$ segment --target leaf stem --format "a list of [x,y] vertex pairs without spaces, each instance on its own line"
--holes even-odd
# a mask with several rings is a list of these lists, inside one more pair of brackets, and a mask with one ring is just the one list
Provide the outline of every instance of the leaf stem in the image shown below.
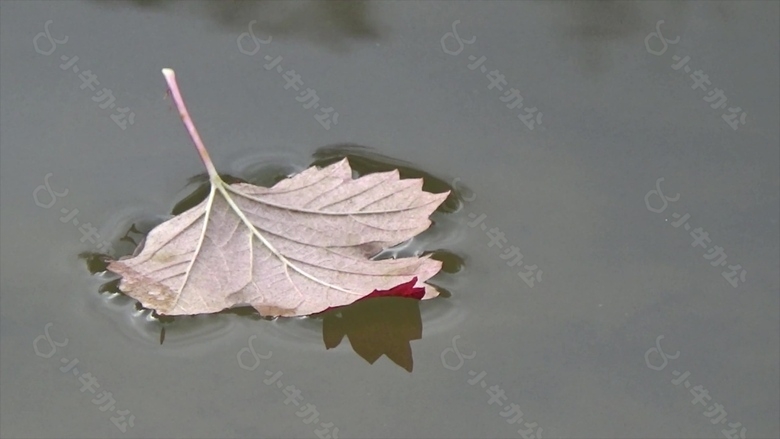
[[169,68],[163,68],[162,71],[184,124],[188,131],[203,162],[212,181],[217,181],[222,182],[210,157],[190,116],[183,99],[176,81],[175,72]]

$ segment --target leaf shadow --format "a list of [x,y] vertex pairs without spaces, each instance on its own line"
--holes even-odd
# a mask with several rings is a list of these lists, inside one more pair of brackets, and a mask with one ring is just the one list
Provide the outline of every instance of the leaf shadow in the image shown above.
[[370,364],[374,364],[382,355],[386,355],[393,362],[409,372],[413,370],[413,359],[410,341],[421,339],[423,327],[419,304],[420,300],[398,297],[381,297],[356,302],[348,306],[324,312],[314,317],[322,320],[322,334],[324,344],[327,350],[337,347],[346,335],[349,340],[353,350]]

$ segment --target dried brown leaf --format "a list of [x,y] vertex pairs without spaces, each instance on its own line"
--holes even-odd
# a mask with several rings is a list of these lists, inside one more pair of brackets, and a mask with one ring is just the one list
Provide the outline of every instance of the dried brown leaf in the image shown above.
[[165,69],[165,74],[183,119],[209,172],[211,187],[208,197],[200,204],[161,224],[149,233],[141,250],[131,257],[110,262],[108,269],[122,276],[119,288],[145,306],[167,315],[213,313],[224,309],[249,304],[266,316],[301,316],[352,303],[376,290],[385,290],[417,278],[416,286],[425,288],[425,298],[435,297],[439,291],[424,282],[441,270],[441,263],[428,257],[375,260],[370,258],[383,249],[407,240],[429,227],[429,216],[447,197],[448,193],[434,194],[422,191],[422,179],[400,179],[397,171],[370,174],[354,180],[347,159],[321,169],[312,167],[269,188],[244,183],[226,184],[218,176],[183,104],[172,71]]

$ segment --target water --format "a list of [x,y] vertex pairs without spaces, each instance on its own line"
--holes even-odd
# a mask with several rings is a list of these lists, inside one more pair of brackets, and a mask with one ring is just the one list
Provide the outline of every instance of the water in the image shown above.
[[[0,378],[1,437],[317,437],[338,428],[338,437],[522,437],[517,430],[542,428],[542,437],[723,437],[730,423],[740,422],[748,437],[777,437],[779,340],[778,123],[778,3],[634,3],[386,2],[309,4],[294,2],[9,2],[0,5],[0,196]],[[313,165],[322,166],[347,156],[358,174],[400,168],[403,178],[424,177],[426,190],[454,192],[433,216],[434,227],[385,256],[432,252],[446,267],[432,282],[449,293],[445,297],[419,303],[392,301],[318,318],[265,320],[244,309],[207,316],[159,318],[115,290],[115,276],[102,272],[97,243],[110,242],[118,255],[129,254],[146,231],[202,198],[205,172],[165,91],[162,67],[175,68],[185,100],[220,173],[264,186]],[[717,88],[748,114],[734,131],[705,98]],[[541,124],[530,129],[516,117],[511,88],[523,95],[522,107],[542,111]],[[252,20],[256,38],[273,40],[248,56],[236,45]],[[657,57],[644,44],[659,22],[664,38],[678,41]],[[440,43],[455,22],[464,50],[451,56]],[[326,130],[316,118],[322,106],[339,112],[338,122]],[[747,270],[735,288],[720,273],[735,263]],[[121,107],[133,112],[135,121],[123,131],[111,117]],[[317,109],[295,99],[309,87],[318,94]],[[101,84],[83,85],[73,67],[91,71]],[[532,266],[542,273],[530,287],[517,273]],[[289,69],[302,76],[298,92],[284,88]],[[706,90],[692,88],[696,69],[708,75]],[[495,69],[506,77],[501,91],[485,76]],[[691,390],[701,384],[710,398],[694,405]],[[97,96],[104,86],[115,96],[114,108]],[[717,267],[716,246],[723,248],[728,265]],[[59,44],[49,56],[45,28]],[[691,72],[671,68],[688,55]],[[698,227],[710,238],[692,247]],[[670,200],[662,210],[656,184]],[[283,69],[265,68],[279,55]],[[445,47],[452,54],[458,47],[451,37]],[[727,413],[720,423],[714,402]],[[245,36],[244,52],[256,46]],[[688,213],[689,231],[679,220]]]

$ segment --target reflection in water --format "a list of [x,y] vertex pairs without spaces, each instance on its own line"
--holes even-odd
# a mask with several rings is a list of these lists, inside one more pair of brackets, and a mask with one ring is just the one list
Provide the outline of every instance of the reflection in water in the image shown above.
[[419,300],[395,297],[381,297],[356,302],[348,306],[326,312],[320,315],[323,320],[323,341],[327,349],[334,348],[340,344],[344,336],[347,336],[354,351],[372,365],[383,354],[396,364],[411,372],[413,367],[412,351],[409,341],[421,339],[422,335],[422,322],[420,314]]
[[687,21],[686,15],[690,2],[629,2],[610,0],[604,1],[548,3],[555,14],[555,24],[558,30],[557,34],[566,39],[568,44],[577,44],[576,56],[581,66],[591,73],[601,73],[614,65],[616,56],[621,52],[615,50],[614,42],[629,42],[641,35],[659,19],[663,19],[681,26]]
[[[117,312],[132,314],[131,328],[147,341],[174,347],[213,338],[217,333],[224,334],[236,319],[249,319],[272,325],[265,328],[268,333],[276,334],[291,343],[300,338],[302,332],[319,329],[317,323],[322,322],[322,338],[327,349],[338,346],[345,335],[349,338],[355,352],[372,364],[383,354],[405,369],[411,371],[413,362],[409,342],[422,336],[421,308],[418,300],[395,298],[373,298],[307,318],[281,322],[261,316],[251,307],[235,308],[211,315],[195,316],[162,316],[151,310],[144,309],[139,303],[123,294],[118,288],[119,279],[107,270],[108,255],[84,253],[82,257],[91,273],[107,280],[98,290]],[[432,216],[433,224],[428,230],[408,241],[376,255],[377,259],[406,257],[427,254],[443,263],[442,271],[434,278],[445,281],[463,269],[464,261],[462,257],[446,250],[429,250],[445,245],[457,231],[459,224],[448,217],[462,206],[463,195],[445,180],[417,168],[412,164],[376,153],[370,148],[352,144],[321,147],[314,155],[312,166],[325,166],[347,157],[356,177],[398,169],[402,178],[423,178],[423,190],[436,193],[450,191],[450,195]],[[240,176],[220,174],[224,181],[230,184],[241,182],[270,186],[290,176],[290,169],[301,169],[300,165],[258,159],[258,163],[245,164]],[[140,249],[147,233],[171,216],[138,215],[134,218],[123,218],[114,222],[122,225],[124,233],[113,243],[118,254],[129,254]],[[459,322],[464,317],[455,307],[443,302],[452,294],[437,283],[442,296],[425,305],[427,321],[434,330]],[[208,176],[204,173],[190,178],[187,183],[188,191],[172,208],[171,215],[177,215],[201,203],[209,193]]]
[[326,1],[314,0],[293,2],[279,1],[239,1],[209,0],[205,2],[192,2],[188,0],[131,0],[124,2],[97,0],[102,5],[114,7],[118,4],[133,5],[146,9],[154,9],[164,11],[184,11],[206,16],[221,26],[229,28],[233,31],[245,31],[248,23],[253,20],[257,21],[256,29],[259,35],[301,37],[311,42],[333,46],[342,46],[348,39],[363,40],[375,40],[379,38],[379,31],[370,16],[370,6],[369,2],[337,1],[332,0]]

